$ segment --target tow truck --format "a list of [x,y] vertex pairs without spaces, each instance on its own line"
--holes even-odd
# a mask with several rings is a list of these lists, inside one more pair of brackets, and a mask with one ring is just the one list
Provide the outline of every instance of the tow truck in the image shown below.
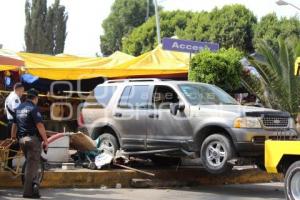
[[[265,141],[265,168],[268,173],[284,173],[284,184],[286,199],[289,200],[300,200],[300,139],[294,140],[287,140],[281,137],[277,140],[269,140]],[[295,63],[295,75],[298,76],[300,75],[300,57],[298,57]]]

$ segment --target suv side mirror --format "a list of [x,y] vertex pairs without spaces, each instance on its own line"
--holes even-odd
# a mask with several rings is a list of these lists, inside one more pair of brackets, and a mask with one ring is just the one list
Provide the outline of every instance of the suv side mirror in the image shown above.
[[180,102],[178,106],[179,106],[178,109],[180,112],[183,112],[185,108],[185,104],[182,102]]
[[184,111],[185,107],[184,103],[180,102],[181,103],[171,103],[170,106],[170,113],[173,115],[177,115],[177,112],[180,111],[180,112]]

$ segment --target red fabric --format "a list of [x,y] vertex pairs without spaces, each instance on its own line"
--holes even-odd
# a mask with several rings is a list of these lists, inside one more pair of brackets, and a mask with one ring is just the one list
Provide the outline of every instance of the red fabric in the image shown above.
[[64,136],[64,133],[58,133],[48,138],[48,142],[49,144],[60,138]]
[[24,61],[8,57],[0,56],[0,65],[7,65],[20,66],[24,66]]

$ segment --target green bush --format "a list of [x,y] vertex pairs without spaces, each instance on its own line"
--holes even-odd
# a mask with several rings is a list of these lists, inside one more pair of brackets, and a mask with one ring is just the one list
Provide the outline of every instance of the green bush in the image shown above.
[[228,49],[221,49],[217,52],[212,52],[208,50],[205,50],[199,53],[192,58],[190,66],[189,79],[192,81],[208,83],[216,85],[229,92],[238,89],[240,86],[242,67],[240,61],[243,56],[243,53],[234,48],[230,48]]

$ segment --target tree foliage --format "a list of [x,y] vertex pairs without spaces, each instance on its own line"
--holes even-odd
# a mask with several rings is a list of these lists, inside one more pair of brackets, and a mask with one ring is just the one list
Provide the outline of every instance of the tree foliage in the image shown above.
[[[147,0],[116,0],[111,8],[111,12],[107,19],[105,19],[102,25],[104,31],[104,35],[100,36],[101,45],[100,43],[101,50],[103,55],[109,55],[113,53],[118,50],[122,50],[122,40],[124,36],[131,32],[133,28],[137,27],[142,24],[146,21],[147,13]],[[150,0],[149,2],[149,16],[152,16],[154,13],[154,6]]]
[[255,26],[255,32],[253,42],[255,47],[259,47],[260,43],[260,39],[266,41],[268,45],[276,51],[277,51],[279,47],[278,44],[278,39],[280,39],[284,40],[289,43],[294,41],[300,38],[300,23],[298,18],[297,17],[287,18],[278,18],[276,14],[274,12],[263,17],[262,18],[259,23]]
[[[162,37],[169,37],[176,36],[181,39],[186,39],[202,41],[211,41],[220,43],[221,47],[228,48],[233,47],[246,52],[253,52],[253,47],[252,43],[253,35],[253,27],[256,22],[256,18],[250,10],[243,6],[238,4],[236,5],[225,6],[220,9],[215,8],[212,12],[198,12],[194,13],[181,11],[165,12],[161,12],[161,33]],[[134,55],[138,55],[145,52],[153,49],[157,45],[156,36],[156,29],[155,18],[153,17],[142,25],[134,29],[130,35],[123,40],[123,51]]]
[[252,40],[253,36],[253,27],[257,20],[253,13],[243,5],[235,4],[233,5],[227,5],[220,9],[216,8],[208,13],[204,12],[195,14],[192,19],[188,24],[185,30],[178,33],[178,36],[181,38],[202,41],[211,41],[219,43],[222,47],[227,48],[234,47],[242,51],[248,52],[252,52],[253,50]]
[[66,36],[66,25],[68,17],[64,6],[60,5],[60,0],[55,0],[54,4],[52,4],[47,10],[47,0],[26,0],[25,7],[26,22],[25,31],[25,35],[26,51],[34,53],[42,53],[54,55],[56,54],[63,53],[64,49],[65,42]]
[[252,56],[249,58],[252,65],[256,68],[260,75],[259,77],[251,76],[247,76],[243,77],[243,81],[244,85],[252,91],[270,107],[283,110],[295,114],[299,109],[298,107],[300,99],[300,95],[299,91],[300,85],[300,78],[295,76],[294,75],[294,64],[295,60],[300,54],[300,46],[295,43],[296,45],[291,46],[290,44],[286,42],[282,39],[277,42],[278,48],[278,52],[275,52],[269,44],[265,41],[260,41],[257,45],[257,50],[259,54],[263,56],[263,58],[256,56]]
[[236,90],[240,87],[240,79],[242,71],[242,66],[240,61],[243,56],[243,53],[234,48],[229,48],[228,50],[222,49],[217,52],[212,52],[208,50],[205,50],[199,53],[192,58],[190,66],[189,80],[194,81],[207,83],[216,85],[220,87],[229,92]]
[[[155,15],[142,25],[134,29],[130,35],[123,40],[123,46],[122,50],[125,52],[136,56],[151,50],[155,48],[158,44],[157,39],[156,28]],[[174,36],[176,31],[185,28],[188,20],[192,17],[192,13],[190,12],[181,11],[177,10],[178,11],[169,11],[160,13],[160,19],[161,37],[170,37]]]

